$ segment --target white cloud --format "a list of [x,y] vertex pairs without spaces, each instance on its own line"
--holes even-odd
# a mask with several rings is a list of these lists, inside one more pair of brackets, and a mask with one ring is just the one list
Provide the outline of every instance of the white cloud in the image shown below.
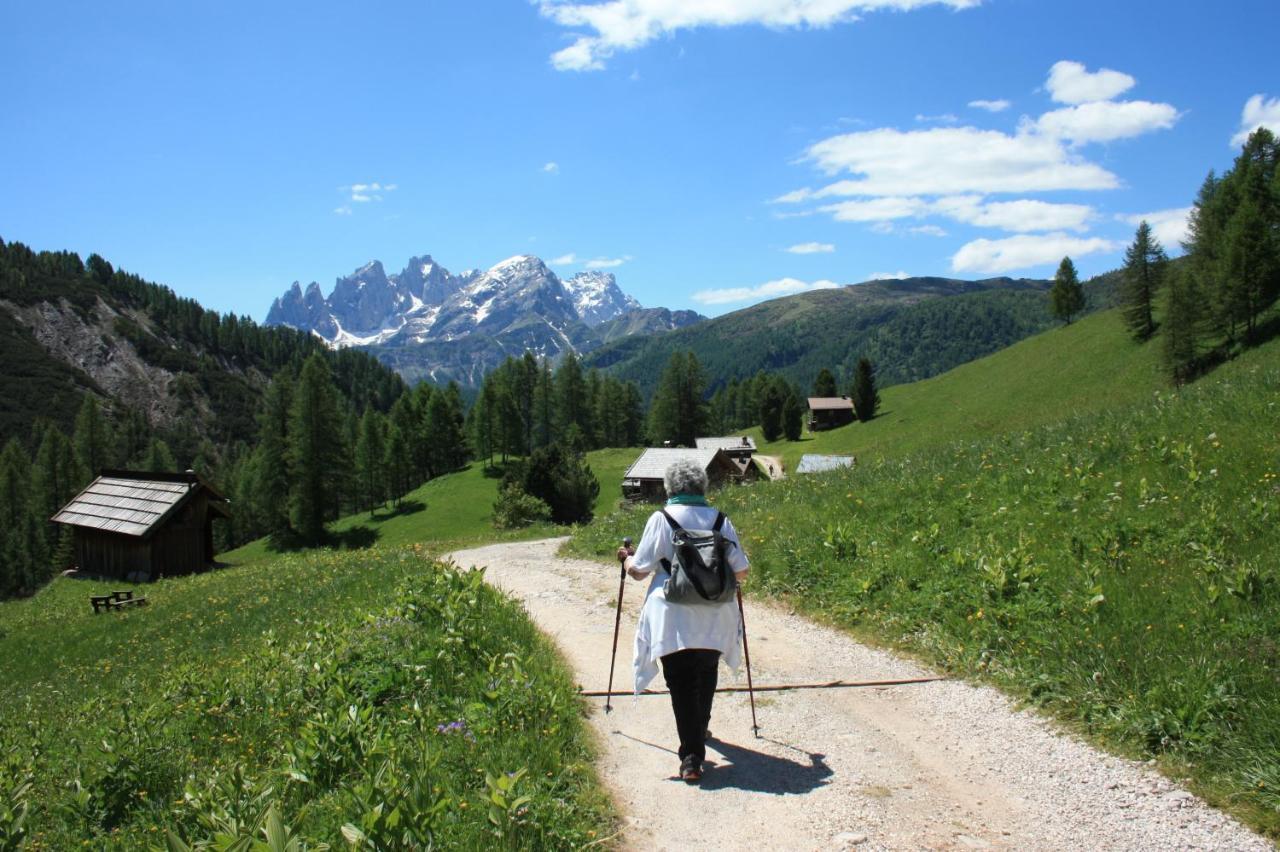
[[876,281],[885,280],[903,280],[911,277],[907,272],[899,270],[898,272],[890,273],[883,272],[873,273],[868,280]]
[[812,197],[950,195],[968,193],[1012,193],[1040,191],[1110,189],[1119,186],[1119,179],[1107,170],[1080,158],[1058,139],[1027,132],[1012,134],[963,126],[904,132],[887,128],[837,135],[813,144],[804,156],[828,174],[849,173],[860,178],[840,181],[815,192],[799,190],[781,197],[792,202]]
[[807,186],[784,194],[774,199],[774,203],[799,203],[808,200],[814,196],[813,190]]
[[1004,99],[988,100],[980,99],[968,102],[968,106],[972,108],[984,110],[993,113],[998,113],[1008,109],[1011,105],[1010,101]]
[[550,260],[551,265],[556,266],[574,265],[577,261],[577,257],[575,253],[571,252]]
[[948,232],[944,229],[936,225],[928,224],[910,228],[909,231],[911,233],[937,237],[944,237],[948,236]]
[[352,208],[348,205],[341,205],[333,210],[334,213],[338,215],[352,215]]
[[1050,70],[1046,86],[1052,99],[1060,103],[1075,104],[1109,100],[1127,91],[1137,83],[1131,75],[1104,68],[1096,72],[1088,72],[1082,63],[1064,60],[1054,64]]
[[929,205],[924,199],[911,197],[886,197],[870,199],[845,201],[822,206],[818,210],[831,214],[836,221],[847,222],[886,222],[891,220],[921,216],[927,212]]
[[1056,264],[1065,256],[1077,257],[1102,252],[1112,252],[1121,248],[1121,244],[1101,238],[1084,238],[1061,233],[1042,235],[1021,235],[997,240],[977,239],[961,247],[952,258],[951,267],[955,272],[996,274],[1050,264]]
[[557,162],[552,161],[544,164],[541,170],[545,173],[549,173],[554,174],[559,172],[560,168]]
[[1253,131],[1265,127],[1273,133],[1280,135],[1280,98],[1267,99],[1261,94],[1256,94],[1247,101],[1242,111],[1241,128],[1231,141],[1233,148],[1243,145]]
[[954,124],[959,122],[959,118],[955,115],[951,113],[945,113],[936,115],[917,114],[915,117],[916,122],[923,123],[931,123]]
[[937,200],[931,207],[934,212],[962,223],[1014,232],[1025,232],[1066,230],[1085,231],[1094,215],[1093,208],[1087,205],[1055,203],[1026,199],[1003,202],[982,203],[982,199],[974,196],[953,196]]
[[590,30],[592,35],[579,35],[574,43],[552,55],[552,65],[559,70],[585,71],[603,69],[605,61],[616,52],[637,49],[659,37],[692,28],[761,25],[777,29],[798,28],[822,28],[856,20],[862,12],[886,10],[908,11],[928,6],[943,6],[958,10],[977,6],[980,0],[734,0],[606,0],[592,3],[569,0],[537,0],[541,14],[562,26]]
[[1172,253],[1180,251],[1181,243],[1188,238],[1188,218],[1193,210],[1190,206],[1141,214],[1117,216],[1117,219],[1136,228],[1143,221],[1147,222],[1155,235],[1167,252]]
[[1047,136],[1065,139],[1077,144],[1110,141],[1137,136],[1152,131],[1171,128],[1180,116],[1177,110],[1169,104],[1140,101],[1098,101],[1063,108],[1045,113],[1035,123],[1036,129]]
[[807,282],[792,278],[783,278],[752,287],[723,288],[699,291],[692,295],[693,301],[706,305],[729,304],[748,301],[785,296],[807,291],[836,288],[842,285],[828,280],[822,280]]
[[356,183],[349,186],[338,187],[339,191],[345,193],[350,193],[349,198],[351,202],[360,203],[379,202],[383,200],[383,193],[388,193],[397,189],[397,184],[391,183],[385,184],[378,182],[370,183]]
[[803,255],[821,253],[831,253],[835,251],[835,245],[827,243],[808,242],[790,246],[783,250],[789,253]]
[[619,267],[633,258],[628,255],[617,258],[596,258],[588,261],[584,264],[587,269],[606,269]]

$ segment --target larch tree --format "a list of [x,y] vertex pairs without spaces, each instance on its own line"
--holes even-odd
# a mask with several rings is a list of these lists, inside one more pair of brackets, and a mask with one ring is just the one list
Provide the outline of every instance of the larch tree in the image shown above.
[[86,394],[76,419],[73,440],[77,462],[80,466],[83,479],[86,483],[97,477],[103,468],[108,466],[111,442],[108,430],[108,425],[103,416],[97,398],[91,394]]
[[1054,317],[1068,324],[1085,308],[1085,295],[1075,266],[1070,257],[1064,257],[1056,273],[1050,293],[1051,311]]
[[1139,225],[1133,242],[1126,251],[1122,274],[1122,316],[1127,327],[1135,339],[1142,341],[1149,339],[1155,331],[1153,312],[1154,299],[1163,282],[1167,266],[1167,258],[1161,245],[1152,232],[1150,225],[1144,220]]
[[328,363],[321,354],[315,353],[304,363],[294,395],[289,434],[289,466],[293,485],[289,504],[292,528],[305,543],[318,543],[324,538],[326,521],[335,516],[341,495],[337,492],[348,463],[343,440],[336,390]]
[[875,368],[869,359],[863,357],[858,360],[851,388],[850,396],[853,402],[856,416],[859,421],[865,422],[873,419],[880,404],[880,399],[876,383]]
[[837,396],[837,383],[834,375],[828,368],[822,368],[815,379],[813,387],[813,396],[821,398],[829,398]]
[[361,508],[366,509],[372,514],[374,509],[385,502],[387,478],[385,469],[386,457],[385,435],[386,421],[371,405],[365,412],[360,422],[358,439],[355,445],[355,464]]
[[294,389],[292,378],[287,370],[280,370],[268,386],[258,419],[259,430],[253,470],[255,504],[265,532],[278,541],[288,536],[290,529],[289,507],[291,484],[289,454],[289,441],[293,405]]

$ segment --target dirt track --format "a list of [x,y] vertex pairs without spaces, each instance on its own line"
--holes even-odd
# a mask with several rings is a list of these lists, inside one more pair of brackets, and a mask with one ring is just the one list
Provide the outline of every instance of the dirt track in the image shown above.
[[[1110,757],[1057,732],[1035,714],[1015,710],[996,690],[944,682],[891,688],[784,692],[756,698],[762,738],[753,738],[746,694],[717,695],[708,750],[708,772],[699,788],[676,780],[674,725],[666,697],[614,698],[614,712],[592,716],[602,744],[600,771],[625,817],[624,849],[912,849],[929,848],[1098,849],[1275,848],[1142,765]],[[605,688],[619,571],[599,563],[555,557],[558,540],[489,546],[453,554],[459,566],[486,565],[488,579],[523,602],[539,626],[557,641],[586,689]],[[746,616],[755,683],[886,679],[924,676],[932,673],[751,598],[748,585]],[[645,585],[628,580],[614,689],[631,687],[631,639]],[[722,668],[721,685],[745,681],[745,672],[737,679]]]

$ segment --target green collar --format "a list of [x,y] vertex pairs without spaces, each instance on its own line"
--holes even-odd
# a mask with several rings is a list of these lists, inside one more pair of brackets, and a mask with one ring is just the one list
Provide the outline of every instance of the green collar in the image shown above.
[[680,494],[668,497],[667,505],[682,505],[709,506],[706,497],[702,495],[688,494]]

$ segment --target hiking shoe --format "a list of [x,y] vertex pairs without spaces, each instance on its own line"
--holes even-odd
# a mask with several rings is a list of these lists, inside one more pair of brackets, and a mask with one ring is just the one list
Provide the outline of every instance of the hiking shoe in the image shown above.
[[691,755],[682,760],[680,770],[680,778],[687,783],[691,784],[699,782],[702,776],[701,762],[695,757]]

